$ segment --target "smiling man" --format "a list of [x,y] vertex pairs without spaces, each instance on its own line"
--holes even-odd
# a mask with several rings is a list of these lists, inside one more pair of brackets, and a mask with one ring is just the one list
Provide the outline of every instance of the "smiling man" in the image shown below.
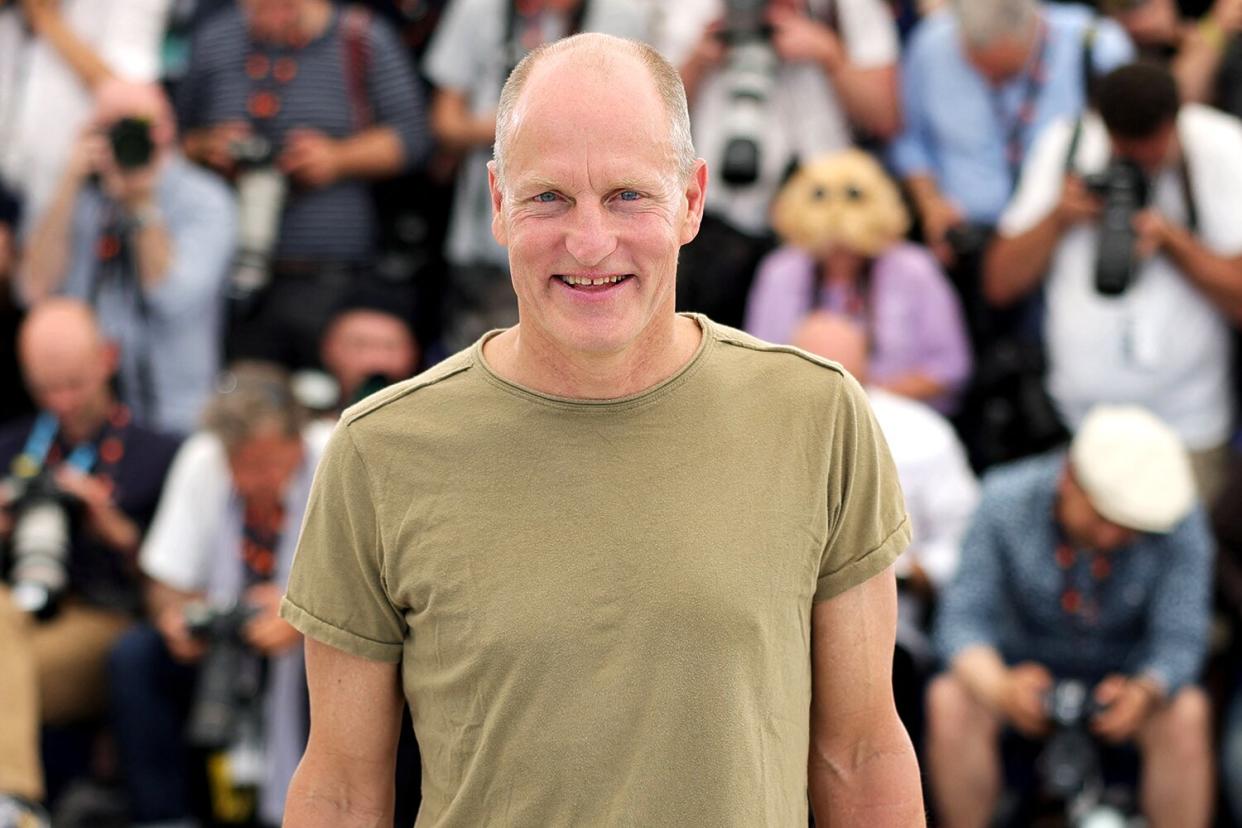
[[391,824],[393,761],[404,688],[423,755],[421,827],[490,825],[806,825],[808,791],[821,824],[911,826],[923,820],[916,759],[892,704],[890,676],[897,611],[891,564],[910,536],[891,460],[858,385],[837,366],[673,310],[678,252],[698,231],[708,173],[691,146],[684,93],[674,68],[646,46],[601,35],[581,35],[534,52],[513,73],[502,96],[491,181],[495,236],[508,250],[521,323],[346,411],[319,472],[282,614],[306,634],[313,728],[285,810],[288,825],[347,826]]

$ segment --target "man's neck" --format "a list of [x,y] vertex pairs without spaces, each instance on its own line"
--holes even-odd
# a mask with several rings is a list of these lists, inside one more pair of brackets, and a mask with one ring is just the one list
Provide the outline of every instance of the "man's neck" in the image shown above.
[[107,422],[113,403],[110,395],[103,395],[89,407],[89,412],[84,412],[83,416],[75,422],[61,421],[60,426],[61,439],[66,443],[74,445],[91,440],[97,435]]
[[331,19],[332,11],[331,4],[325,0],[312,0],[305,8],[299,21],[299,33],[301,37],[309,41],[319,37],[326,29]]
[[674,375],[692,359],[705,333],[693,319],[676,315],[668,325],[643,337],[642,341],[616,353],[584,353],[566,350],[533,329],[523,331],[521,324],[498,335],[485,344],[484,356],[492,370],[503,379],[545,394],[583,400],[617,399],[638,394],[659,384]]

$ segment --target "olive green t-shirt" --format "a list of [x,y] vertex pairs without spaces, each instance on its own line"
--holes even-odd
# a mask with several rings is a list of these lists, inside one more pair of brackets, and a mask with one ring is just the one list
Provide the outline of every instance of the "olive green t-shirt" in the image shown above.
[[694,358],[673,377],[638,395],[605,402],[551,397],[507,382],[485,365],[481,344],[346,411],[318,470],[282,614],[308,636],[358,656],[399,663],[422,756],[422,805],[416,826],[806,826],[812,607],[886,569],[910,540],[896,473],[860,386],[837,366],[696,317],[705,334]]

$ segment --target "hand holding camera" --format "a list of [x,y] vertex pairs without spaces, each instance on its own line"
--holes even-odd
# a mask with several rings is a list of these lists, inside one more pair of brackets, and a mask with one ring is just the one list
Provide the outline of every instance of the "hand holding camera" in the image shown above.
[[1123,675],[1114,674],[1107,677],[1092,692],[1098,711],[1091,719],[1091,730],[1097,736],[1113,743],[1122,743],[1132,739],[1154,710],[1158,695],[1142,681],[1133,680]]
[[782,60],[789,63],[804,62],[816,63],[827,67],[830,72],[835,71],[845,63],[845,54],[839,39],[831,28],[790,8],[774,7],[768,11],[768,20],[772,27],[772,45]]
[[301,634],[279,616],[279,608],[283,595],[283,590],[274,584],[266,583],[253,586],[245,594],[244,603],[256,610],[256,614],[246,624],[242,631],[243,638],[249,645],[265,655],[277,655],[286,651],[301,643],[302,639]]
[[126,116],[102,130],[91,130],[82,135],[72,153],[69,164],[70,174],[82,182],[95,175],[108,196],[129,210],[135,211],[153,202],[162,157],[152,138],[150,120]]
[[280,169],[297,183],[312,188],[321,188],[332,184],[340,178],[339,152],[336,140],[319,131],[308,129],[292,129],[286,135],[285,144],[278,161]]
[[1045,697],[1054,684],[1052,674],[1042,665],[1032,662],[1024,662],[1009,669],[1001,686],[996,705],[998,712],[1020,732],[1030,737],[1040,737],[1046,734],[1049,728],[1049,718],[1046,708]]
[[1059,226],[1066,229],[1082,222],[1095,221],[1099,217],[1102,207],[1100,199],[1087,187],[1082,178],[1074,174],[1068,174],[1065,178],[1060,200],[1055,208],[1055,212]]

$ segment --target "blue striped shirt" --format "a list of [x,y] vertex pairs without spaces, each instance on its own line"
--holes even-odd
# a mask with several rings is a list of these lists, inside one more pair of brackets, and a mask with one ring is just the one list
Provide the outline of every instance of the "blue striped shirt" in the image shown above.
[[[290,187],[276,252],[278,258],[364,263],[373,255],[377,230],[377,219],[368,181],[343,180],[318,190]],[[297,71],[293,79],[277,87],[280,110],[260,130],[278,149],[291,128],[315,129],[339,140],[356,133],[356,103],[351,95],[346,70],[346,41],[341,12],[335,8],[329,25],[321,35],[294,53]],[[255,49],[242,11],[232,8],[207,21],[195,36],[189,70],[180,88],[177,104],[182,129],[189,130],[235,120],[250,121],[247,105],[256,86],[246,73],[246,60]],[[367,29],[365,78],[373,124],[395,129],[404,147],[407,167],[419,163],[431,146],[422,93],[408,59],[390,25],[373,17]]]

